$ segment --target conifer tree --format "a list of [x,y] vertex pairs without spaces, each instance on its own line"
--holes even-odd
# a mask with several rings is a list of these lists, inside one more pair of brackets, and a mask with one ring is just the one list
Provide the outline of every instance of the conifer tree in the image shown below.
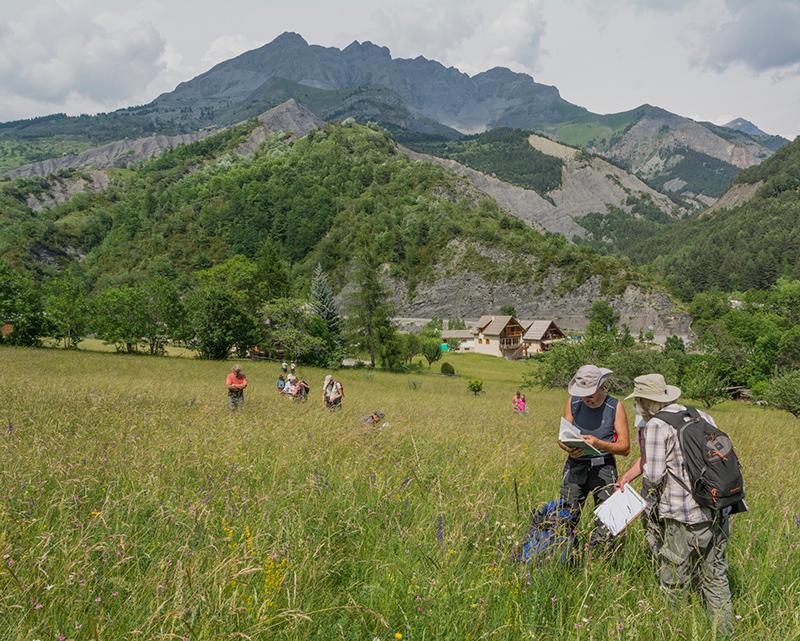
[[328,329],[330,340],[333,345],[338,345],[341,341],[341,319],[337,305],[326,274],[322,269],[321,265],[318,263],[314,271],[312,279],[310,292],[312,305],[315,313],[324,320]]
[[391,341],[395,332],[392,320],[393,308],[388,299],[388,292],[381,280],[381,262],[372,230],[366,228],[362,233],[359,242],[361,248],[356,257],[356,268],[354,279],[357,287],[351,310],[351,324],[357,346],[369,353],[371,366],[374,367],[382,343]]

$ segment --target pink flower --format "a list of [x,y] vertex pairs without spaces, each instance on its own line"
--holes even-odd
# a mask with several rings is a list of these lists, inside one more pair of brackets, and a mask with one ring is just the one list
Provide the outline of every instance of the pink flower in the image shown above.
[[66,637],[64,634],[60,633],[56,636],[57,641],[66,641]]

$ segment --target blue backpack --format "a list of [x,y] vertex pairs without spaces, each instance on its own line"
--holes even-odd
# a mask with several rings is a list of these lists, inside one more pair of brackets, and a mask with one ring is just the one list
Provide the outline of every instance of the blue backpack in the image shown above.
[[547,503],[533,514],[531,525],[523,543],[517,547],[515,554],[515,561],[522,563],[541,562],[559,558],[561,563],[566,563],[571,557],[573,544],[572,527],[573,513],[566,507],[567,503],[564,499],[556,499]]

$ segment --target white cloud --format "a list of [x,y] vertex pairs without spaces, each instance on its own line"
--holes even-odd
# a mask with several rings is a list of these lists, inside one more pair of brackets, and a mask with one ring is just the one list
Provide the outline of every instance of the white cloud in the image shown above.
[[771,0],[767,2],[756,2],[740,0],[732,0],[728,2],[730,18],[711,33],[702,60],[707,68],[720,72],[734,65],[743,65],[754,72],[777,71],[784,77],[800,71],[800,3],[795,0]]
[[0,102],[4,103],[3,111],[9,112],[9,103],[83,105],[94,108],[116,103],[137,94],[165,69],[164,59],[165,43],[158,31],[148,22],[126,20],[125,16],[95,13],[73,9],[66,12],[58,2],[47,1],[33,4],[6,22],[0,32]]
[[224,35],[216,38],[210,45],[202,60],[202,67],[206,69],[239,55],[245,52],[262,46],[264,43],[240,34],[235,35]]
[[497,6],[492,3],[470,3],[457,0],[440,0],[439,2],[413,7],[404,6],[402,11],[392,10],[380,10],[373,13],[375,35],[372,40],[380,44],[391,43],[393,56],[415,57],[422,54],[471,74],[496,66],[503,66],[532,74],[544,53],[540,43],[546,27],[538,1],[532,0],[516,0]]

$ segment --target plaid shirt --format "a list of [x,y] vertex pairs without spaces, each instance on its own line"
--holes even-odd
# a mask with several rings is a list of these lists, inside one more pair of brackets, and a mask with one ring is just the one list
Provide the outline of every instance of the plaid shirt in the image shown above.
[[[696,524],[711,521],[713,516],[710,510],[700,507],[691,495],[680,483],[690,488],[691,484],[685,471],[683,457],[676,429],[667,423],[657,418],[651,418],[640,432],[640,444],[642,451],[644,484],[643,489],[647,494],[651,508],[658,497],[658,515],[662,518],[668,518],[687,524]],[[686,410],[685,406],[674,403],[666,407],[661,411],[676,412]],[[700,412],[704,419],[716,426],[712,418],[707,414]]]

